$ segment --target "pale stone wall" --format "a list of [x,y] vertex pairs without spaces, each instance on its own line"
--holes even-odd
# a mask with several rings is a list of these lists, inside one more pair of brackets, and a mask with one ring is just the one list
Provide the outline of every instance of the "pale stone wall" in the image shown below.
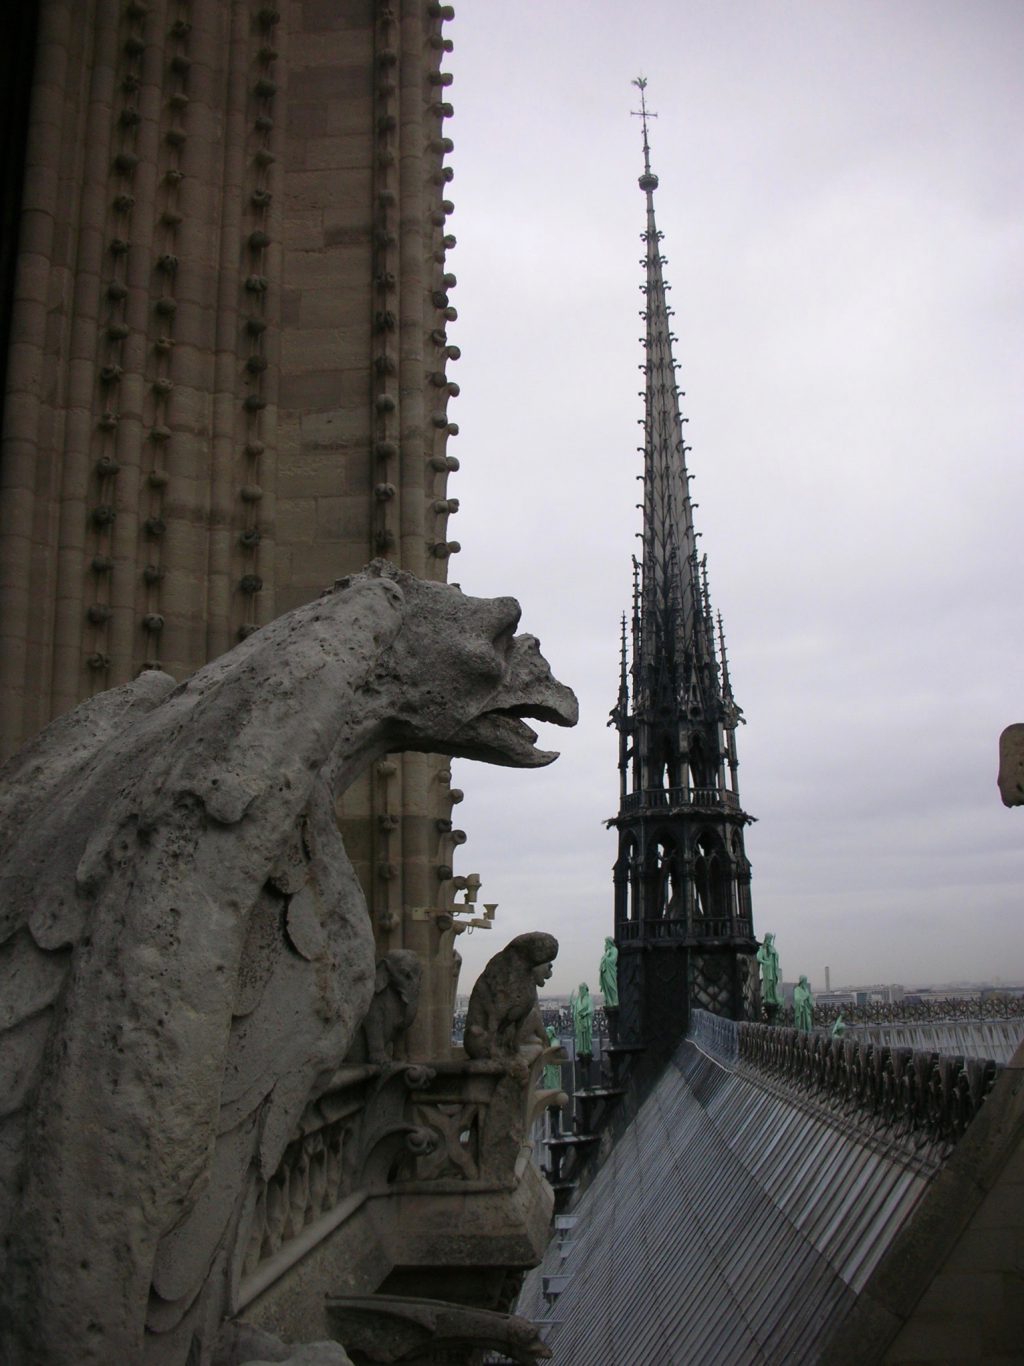
[[883,1362],[890,1366],[913,1366],[1020,1361],[1024,1329],[1024,1050],[1022,1046],[1000,1075],[980,1111],[873,1275],[823,1360],[823,1366],[860,1366],[865,1362]]
[[[0,758],[81,699],[157,665],[181,678],[255,628],[380,554],[426,578],[444,579],[450,553],[448,475],[458,464],[448,453],[451,348],[444,329],[451,316],[445,121],[449,75],[440,70],[450,9],[424,0],[244,0],[43,0],[29,130],[0,462]],[[342,812],[348,845],[367,890],[381,950],[412,946],[425,957],[425,1004],[412,1047],[432,1052],[447,1045],[453,936],[421,913],[441,905],[452,845],[447,762],[411,755],[360,783]]]

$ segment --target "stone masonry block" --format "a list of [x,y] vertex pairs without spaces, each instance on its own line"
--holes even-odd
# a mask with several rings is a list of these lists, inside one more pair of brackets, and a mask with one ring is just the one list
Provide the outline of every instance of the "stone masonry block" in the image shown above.
[[289,154],[288,163],[291,167],[295,162],[291,140],[295,140],[295,151],[301,151],[309,140],[327,135],[327,106],[323,103],[292,102],[288,109],[286,130],[289,141],[288,150]]
[[321,209],[310,209],[288,215],[284,220],[282,226],[282,238],[286,252],[318,250],[324,245],[323,226],[323,215]]
[[338,31],[356,33],[372,26],[374,19],[374,5],[371,0],[350,0],[343,6],[338,4],[336,0],[303,0],[298,8],[301,17],[296,24],[296,42],[300,32],[315,34]]
[[[293,61],[293,78],[306,101],[340,100],[352,101],[360,110],[369,107],[373,92],[373,69],[369,62],[348,61],[304,66],[297,64]],[[341,46],[337,41],[321,40],[323,44],[323,55],[328,56],[331,46]]]
[[[333,175],[323,170],[310,171],[302,170],[287,173],[284,177],[284,205],[286,213],[342,205],[350,205],[353,201],[354,188],[348,183],[348,176]],[[368,210],[371,178],[368,171],[359,192],[369,218]]]
[[1000,1312],[1003,1302],[1002,1276],[1000,1272],[978,1271],[962,1273],[945,1272],[936,1277],[923,1296],[915,1313],[915,1318],[934,1319],[973,1317],[982,1320]]
[[279,497],[276,502],[275,515],[275,538],[278,546],[310,543],[314,540],[316,533],[317,500],[313,498],[285,498]]
[[370,498],[349,495],[338,497],[321,497],[316,500],[316,537],[318,541],[365,541],[370,518]]
[[333,369],[281,374],[279,389],[279,403],[281,407],[302,409],[306,411],[324,411],[336,408],[341,398],[342,383],[339,372]]
[[995,1271],[1016,1265],[1020,1268],[1024,1265],[1024,1234],[1021,1230],[1010,1227],[996,1228],[983,1228],[973,1225],[964,1232],[949,1263],[952,1270],[968,1269],[979,1272]]
[[360,170],[365,167],[371,156],[372,140],[368,134],[354,133],[348,135],[315,137],[305,145],[305,166],[307,171],[327,170]]
[[289,571],[282,590],[287,593],[299,593],[299,601],[307,601],[344,574],[356,570],[372,558],[367,534],[365,542],[359,547],[341,542],[295,549],[290,553]]
[[[365,319],[365,326],[369,328],[371,295],[369,278],[364,286],[351,288],[329,283],[320,289],[303,291],[298,304],[298,317],[295,322],[303,328],[312,329],[341,326],[353,319]],[[360,314],[359,307],[361,301],[363,306]]]
[[288,453],[279,460],[277,475],[278,499],[300,499],[341,496],[348,486],[347,455],[345,451],[325,451]]
[[345,459],[351,446],[359,446],[368,451],[370,444],[370,425],[369,402],[364,411],[350,406],[320,413],[301,413],[302,448],[305,454],[315,457],[319,451],[333,452],[336,460],[340,451]]

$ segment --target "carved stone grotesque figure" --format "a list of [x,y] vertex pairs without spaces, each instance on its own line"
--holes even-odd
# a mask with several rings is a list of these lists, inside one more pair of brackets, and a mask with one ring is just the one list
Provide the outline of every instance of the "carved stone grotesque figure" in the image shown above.
[[547,1048],[548,1040],[538,1007],[537,990],[551,975],[551,964],[558,951],[558,942],[551,934],[532,932],[519,935],[489,961],[473,988],[467,1012],[464,1045],[467,1056],[476,1059],[515,1056],[521,1042],[538,1042]]
[[381,1064],[393,1060],[396,1043],[408,1030],[414,1021],[419,1001],[422,966],[418,955],[410,950],[394,950],[385,955],[376,965],[374,994],[349,1055],[349,1061]]
[[92,699],[50,726],[0,771],[0,1360],[7,1366],[205,1361],[209,1336],[225,1315],[252,1184],[273,1175],[303,1111],[344,1058],[374,996],[374,947],[364,900],[335,823],[335,799],[370,763],[389,752],[420,750],[527,768],[551,762],[522,716],[573,725],[576,699],[552,678],[533,637],[514,635],[520,612],[514,599],[478,600],[377,563],[314,602],[279,618],[181,684],[155,671]]

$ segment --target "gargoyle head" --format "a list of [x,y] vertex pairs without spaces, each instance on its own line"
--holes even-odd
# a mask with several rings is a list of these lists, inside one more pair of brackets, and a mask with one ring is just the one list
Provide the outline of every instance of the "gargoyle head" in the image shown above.
[[570,727],[579,719],[575,694],[554,678],[534,636],[515,634],[520,617],[519,604],[512,598],[479,599],[465,595],[458,586],[425,581],[378,561],[361,574],[340,582],[335,591],[382,591],[401,619],[388,648],[382,654],[371,686],[380,702],[388,707],[389,748],[449,754],[507,766],[534,767],[550,764],[558,755],[536,748],[537,734],[524,721],[524,717]]
[[379,994],[391,987],[403,1002],[415,1002],[418,997],[422,975],[422,965],[418,954],[409,950],[393,950],[377,962],[375,974],[375,994]]

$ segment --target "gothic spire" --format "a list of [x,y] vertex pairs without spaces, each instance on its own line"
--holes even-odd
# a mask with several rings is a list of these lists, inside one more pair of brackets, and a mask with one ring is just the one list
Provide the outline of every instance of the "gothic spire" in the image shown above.
[[647,201],[644,260],[645,330],[645,373],[643,545],[639,655],[642,675],[650,682],[652,671],[662,673],[666,664],[682,670],[687,644],[693,642],[704,614],[683,436],[685,418],[681,415],[670,324],[672,311],[667,304],[660,233],[655,220],[654,195],[660,181],[651,169],[648,118],[656,117],[647,109],[644,77],[633,82],[640,91],[643,135],[644,172],[637,182]]
[[645,79],[637,79],[643,134],[643,172],[638,183],[646,201],[644,272],[645,320],[642,556],[633,560],[632,661],[627,669],[624,639],[620,650],[618,699],[611,718],[619,733],[619,812],[611,822],[619,834],[614,876],[616,943],[620,949],[619,1042],[645,1049],[648,1060],[669,1056],[691,1005],[736,1018],[755,1017],[757,983],[750,901],[750,866],[744,850],[743,829],[750,819],[740,806],[735,729],[742,718],[732,696],[722,625],[713,610],[706,556],[698,552],[688,474],[670,320],[654,201],[659,181],[652,169]]

